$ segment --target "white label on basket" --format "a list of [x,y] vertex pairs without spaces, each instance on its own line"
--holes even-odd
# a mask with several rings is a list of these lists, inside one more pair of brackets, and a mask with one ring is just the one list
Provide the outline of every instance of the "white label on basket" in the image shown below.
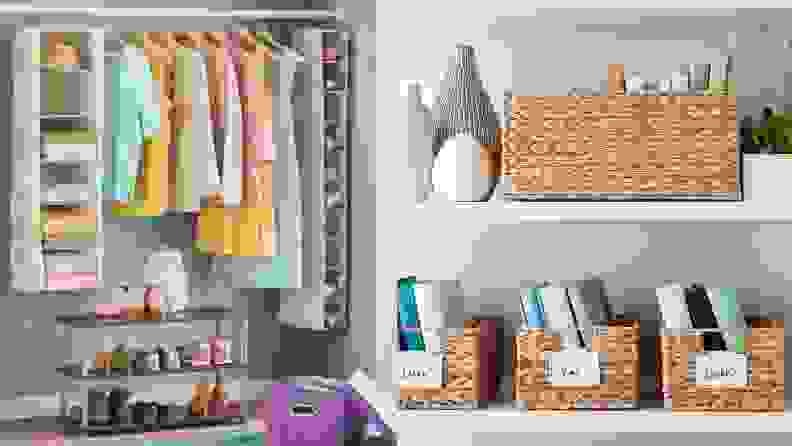
[[715,351],[697,355],[695,360],[696,378],[696,384],[715,385],[747,385],[748,381],[748,373],[747,368],[748,364],[747,355],[733,352]]
[[441,386],[444,384],[444,373],[443,369],[444,359],[442,355],[438,355],[426,352],[396,352],[396,363],[400,371],[400,385]]
[[564,351],[562,352],[545,352],[545,382],[552,385],[596,385],[601,384],[601,375],[599,363],[599,357],[597,353],[584,351]]

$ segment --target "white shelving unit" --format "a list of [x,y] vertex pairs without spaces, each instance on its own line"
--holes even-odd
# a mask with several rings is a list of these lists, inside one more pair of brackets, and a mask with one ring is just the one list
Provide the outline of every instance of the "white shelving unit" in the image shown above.
[[[95,280],[89,288],[101,287],[103,247],[101,192],[98,186],[103,174],[101,145],[104,127],[104,63],[104,30],[96,28],[64,26],[54,27],[26,28],[18,33],[15,43],[14,65],[15,69],[14,89],[13,184],[12,197],[12,288],[24,292],[59,291],[73,291],[83,287],[51,286],[47,269],[47,257],[65,249],[75,258],[86,255],[95,257],[93,271],[72,271],[80,273],[95,273]],[[79,207],[96,209],[96,238],[90,244],[84,241],[48,243],[42,238],[43,210],[52,207]],[[42,58],[48,32],[75,32],[81,34],[82,45],[79,65],[69,66],[44,63]],[[93,134],[93,143],[48,143],[44,137],[45,129],[68,129],[88,128]],[[62,95],[79,98],[75,109],[65,108],[74,105],[64,97],[64,110],[52,110],[43,105],[47,100],[47,83],[57,71],[64,84]],[[81,173],[82,181],[73,184],[50,181],[44,184],[43,179],[53,177],[58,169]],[[68,260],[50,262],[69,269]]]
[[792,157],[757,155],[745,155],[743,166],[744,201],[740,202],[528,202],[506,201],[494,198],[488,202],[476,203],[455,203],[435,194],[427,201],[418,205],[417,217],[429,219],[448,217],[470,219],[493,223],[512,223],[521,221],[540,222],[574,222],[579,223],[602,222],[693,222],[697,221],[787,223],[792,222],[792,203],[778,199],[782,186],[792,175]]
[[658,426],[662,426],[663,432],[792,432],[789,413],[774,415],[741,414],[729,415],[717,415],[710,413],[673,413],[669,410],[645,410],[560,413],[543,412],[533,413],[505,407],[478,411],[451,411],[447,410],[401,411],[394,417],[394,427],[406,444],[418,444],[409,439],[419,439],[428,431],[451,433],[447,441],[455,445],[457,436],[463,444],[467,444],[473,433],[513,433],[528,434],[540,432],[583,432],[587,433],[608,432],[657,432]]

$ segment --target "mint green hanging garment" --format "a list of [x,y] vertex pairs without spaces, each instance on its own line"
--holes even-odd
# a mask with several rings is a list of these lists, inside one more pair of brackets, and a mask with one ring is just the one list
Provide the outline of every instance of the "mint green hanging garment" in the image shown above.
[[136,176],[142,159],[144,138],[153,135],[160,130],[160,108],[153,93],[153,75],[141,49],[128,47],[122,50],[120,59],[111,64],[109,68],[112,97],[111,103],[112,165],[109,187],[114,200],[129,201],[135,188]]

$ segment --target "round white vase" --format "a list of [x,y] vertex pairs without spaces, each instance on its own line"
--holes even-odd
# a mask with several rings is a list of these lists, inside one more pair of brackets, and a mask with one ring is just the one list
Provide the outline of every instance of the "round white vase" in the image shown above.
[[[457,48],[456,57],[450,61],[449,67],[442,82],[433,108],[434,136],[433,148],[436,156],[432,173],[435,192],[446,193],[453,201],[486,201],[494,189],[498,173],[496,158],[497,146],[498,118],[478,72],[473,47],[460,44]],[[433,178],[438,174],[442,178]]]
[[487,200],[496,184],[496,177],[482,170],[482,147],[477,139],[466,133],[461,133],[446,140],[435,158],[431,176],[435,192],[447,196],[449,200],[460,202],[475,202]]

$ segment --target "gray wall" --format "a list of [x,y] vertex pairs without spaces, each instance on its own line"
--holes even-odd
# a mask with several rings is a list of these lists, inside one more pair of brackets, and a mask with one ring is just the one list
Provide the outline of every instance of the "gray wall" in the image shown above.
[[[373,105],[374,92],[373,63],[367,63],[374,51],[374,1],[364,7],[355,7],[345,13],[354,30],[361,32],[358,48],[362,63],[358,65],[354,74],[356,84],[355,109],[360,117],[353,134],[355,155],[351,173],[355,197],[352,217],[354,261],[352,269],[362,280],[352,285],[350,336],[343,337],[280,325],[275,320],[281,297],[279,290],[229,290],[229,284],[208,279],[206,261],[192,258],[187,250],[185,256],[193,291],[192,303],[233,303],[238,318],[249,316],[251,323],[265,324],[271,332],[268,336],[251,341],[251,348],[259,348],[272,353],[270,376],[310,375],[346,377],[356,368],[370,363],[376,351],[373,337],[360,334],[372,331],[373,301],[367,297],[373,294],[373,280],[365,281],[374,275],[373,174]],[[0,318],[0,353],[4,380],[0,381],[0,400],[7,400],[19,394],[48,394],[62,390],[70,381],[57,375],[55,368],[67,360],[91,357],[94,352],[115,343],[176,344],[188,341],[194,335],[206,336],[214,333],[212,323],[201,323],[192,328],[169,327],[158,330],[123,328],[100,330],[76,329],[71,333],[54,323],[57,314],[91,310],[96,303],[107,303],[110,297],[105,293],[82,293],[78,295],[19,295],[7,290]],[[107,218],[105,227],[106,251],[105,265],[106,283],[112,285],[125,281],[135,284],[140,279],[142,263],[147,255],[161,244],[186,249],[190,244],[188,227],[181,217],[167,217],[155,225],[144,220]],[[132,390],[158,392],[167,384],[169,394],[186,398],[189,394],[189,385],[198,380],[188,377],[154,385],[145,381]],[[0,23],[0,60],[10,60],[10,46],[18,20],[2,16]],[[234,2],[225,7],[245,8],[298,9],[294,2]],[[10,135],[10,102],[0,102],[0,135]],[[1,190],[9,191],[9,151],[3,151],[0,167]],[[9,225],[4,221],[0,226],[0,253],[7,262]],[[0,93],[11,92],[11,68],[6,63],[0,76]],[[169,1],[167,7],[199,7],[195,2]],[[335,7],[331,2],[304,2],[310,8]],[[147,20],[147,26],[160,26],[168,21]],[[9,274],[5,270],[0,281],[7,288]],[[0,200],[4,215],[8,215],[8,202]],[[201,21],[192,21],[191,30],[201,26]],[[214,10],[223,7],[211,1]]]
[[[404,80],[424,81],[429,88],[436,89],[458,42],[475,46],[481,75],[498,111],[502,111],[503,91],[510,88],[520,95],[564,95],[573,87],[598,87],[607,77],[608,63],[625,63],[627,72],[638,71],[650,76],[666,75],[683,63],[714,61],[727,41],[727,30],[737,29],[735,57],[739,113],[754,113],[775,94],[792,97],[783,72],[792,71],[792,50],[784,48],[782,40],[792,38],[788,27],[789,11],[740,11],[736,13],[644,11],[654,16],[690,16],[648,19],[617,10],[584,10],[536,11],[521,3],[495,0],[459,8],[447,2],[405,1],[378,7],[378,53],[394,56],[382,58],[377,73],[378,90],[377,217],[379,228],[377,242],[378,343],[391,356],[395,346],[395,285],[397,278],[413,274],[424,280],[461,279],[464,295],[453,301],[451,315],[458,321],[476,314],[505,315],[512,328],[518,319],[517,291],[521,280],[580,279],[589,274],[602,276],[617,311],[639,314],[649,330],[657,327],[654,288],[665,280],[700,281],[712,287],[737,287],[746,310],[772,316],[785,316],[792,284],[786,255],[790,225],[720,223],[628,224],[537,224],[501,219],[496,222],[486,208],[416,209],[412,197],[406,154],[406,100],[399,94]],[[378,380],[397,394],[391,358],[378,356],[378,369],[392,375]],[[587,24],[609,24],[634,23],[622,28],[612,25],[601,27],[605,31],[628,28],[620,34],[579,32]],[[650,362],[641,367],[646,375],[655,373]],[[762,22],[769,24],[767,33],[759,32]],[[509,348],[503,365],[510,364]],[[652,382],[643,382],[651,390]]]

